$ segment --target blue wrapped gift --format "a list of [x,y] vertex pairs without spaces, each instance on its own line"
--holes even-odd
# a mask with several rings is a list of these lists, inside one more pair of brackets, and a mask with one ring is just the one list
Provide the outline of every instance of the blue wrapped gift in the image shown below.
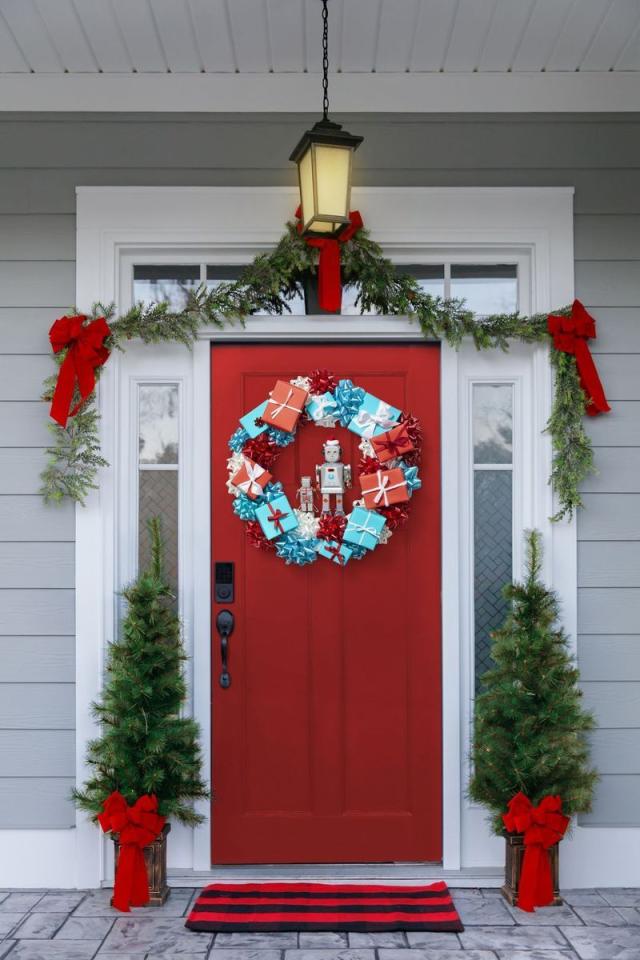
[[268,401],[266,400],[249,412],[240,418],[239,422],[248,434],[250,438],[255,438],[267,429],[267,424],[259,425],[255,423],[256,419],[261,418],[265,411]]
[[321,539],[316,549],[319,554],[336,563],[343,566],[346,564],[351,556],[352,552],[344,543],[339,543],[333,540],[327,541]]
[[346,541],[372,550],[378,545],[380,536],[386,524],[385,516],[361,507],[354,507],[348,518],[348,522],[342,538]]
[[255,511],[255,515],[267,539],[271,540],[286,532],[297,528],[298,522],[295,514],[286,496],[281,495],[257,507]]
[[311,400],[307,403],[306,411],[313,421],[318,422],[328,417],[338,418],[338,406],[336,400],[331,392],[325,392],[324,394],[318,395],[314,395]]
[[400,410],[390,405],[371,394],[366,392],[358,410],[348,425],[348,429],[367,439],[385,432],[398,423],[401,414]]

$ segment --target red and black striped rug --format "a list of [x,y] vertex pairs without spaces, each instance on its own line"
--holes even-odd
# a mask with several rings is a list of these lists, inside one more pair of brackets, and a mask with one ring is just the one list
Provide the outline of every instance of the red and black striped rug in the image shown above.
[[398,930],[443,931],[462,931],[463,927],[446,884],[439,882],[426,886],[364,885],[342,885],[307,883],[272,883],[216,884],[206,887],[199,896],[186,922],[188,928],[195,931],[217,932],[222,931],[270,931],[305,930],[361,931],[368,932]]

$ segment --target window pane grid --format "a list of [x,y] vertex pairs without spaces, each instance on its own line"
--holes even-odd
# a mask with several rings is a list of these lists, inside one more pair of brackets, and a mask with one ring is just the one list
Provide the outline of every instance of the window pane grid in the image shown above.
[[474,673],[476,691],[481,687],[481,676],[492,667],[491,654],[491,635],[504,621],[508,606],[502,594],[503,586],[512,580],[513,548],[513,420],[514,384],[507,382],[489,383],[476,381],[471,388],[471,416],[472,430],[474,606]]
[[164,550],[164,572],[170,586],[177,597],[179,578],[178,558],[179,554],[179,465],[180,445],[179,414],[179,385],[175,383],[146,383],[138,383],[137,399],[138,475],[138,567],[142,571],[149,566],[151,558],[148,519],[160,516]]

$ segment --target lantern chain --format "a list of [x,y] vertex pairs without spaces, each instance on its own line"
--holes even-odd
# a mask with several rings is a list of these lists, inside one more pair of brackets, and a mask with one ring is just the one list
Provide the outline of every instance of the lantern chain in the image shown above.
[[323,24],[323,37],[322,41],[323,51],[322,65],[323,71],[323,120],[328,121],[329,102],[328,93],[328,69],[329,65],[328,54],[328,13],[327,0],[323,0],[323,8],[322,12]]

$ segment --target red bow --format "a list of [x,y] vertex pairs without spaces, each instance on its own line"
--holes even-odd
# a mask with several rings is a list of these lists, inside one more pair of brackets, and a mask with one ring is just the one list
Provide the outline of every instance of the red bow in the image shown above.
[[148,881],[143,849],[157,838],[165,825],[165,818],[157,813],[157,798],[152,795],[142,795],[131,808],[119,791],[114,791],[103,803],[103,813],[98,814],[98,820],[104,832],[111,832],[118,835],[119,851],[112,903],[115,908],[127,913],[131,906],[145,906],[149,901]]
[[406,432],[396,438],[375,438],[375,444],[373,448],[388,452],[391,457],[396,457],[401,456],[404,449],[410,442]]
[[276,528],[281,534],[285,531],[282,525],[281,520],[287,517],[289,514],[280,510],[279,508],[274,508],[272,504],[268,503],[267,505],[271,514],[267,519],[270,522],[275,524]]
[[[350,221],[347,227],[336,237],[306,237],[305,241],[308,245],[319,249],[320,253],[318,268],[318,302],[321,309],[331,312],[341,312],[342,290],[340,267],[340,244],[349,241],[363,226],[363,221],[359,211],[351,211],[349,215]],[[295,216],[299,220],[302,208],[298,207]],[[298,222],[298,231],[302,230],[302,224]]]
[[339,544],[326,544],[326,552],[330,555],[330,559],[336,562],[341,565],[344,565],[346,561],[344,556],[341,551],[343,547]]
[[552,336],[555,349],[575,356],[581,386],[587,398],[586,413],[591,416],[610,411],[599,376],[592,357],[587,341],[596,337],[595,320],[587,311],[582,303],[577,299],[573,301],[571,316],[548,315],[548,331]]
[[534,907],[550,905],[553,901],[554,893],[548,849],[561,840],[571,819],[561,813],[562,802],[560,796],[550,795],[543,798],[538,806],[534,807],[531,802],[522,792],[518,792],[508,804],[508,813],[501,815],[508,833],[523,833],[525,849],[520,879],[517,906],[524,911],[533,912]]
[[[85,326],[86,315],[60,317],[55,321],[50,330],[49,337],[54,353],[58,353],[67,347],[67,353],[60,368],[49,415],[64,428],[69,416],[74,416],[95,387],[95,369],[105,363],[111,353],[104,345],[104,340],[112,333],[104,317],[98,318]],[[82,399],[70,410],[76,384]]]

